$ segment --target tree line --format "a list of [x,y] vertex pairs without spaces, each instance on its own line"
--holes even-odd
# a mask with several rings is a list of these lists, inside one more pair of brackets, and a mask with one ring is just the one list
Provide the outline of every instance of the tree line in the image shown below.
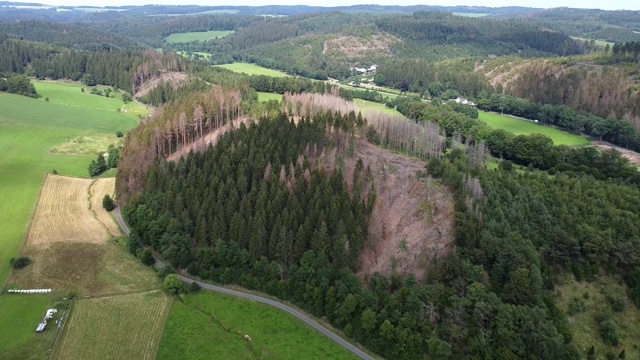
[[4,73],[0,72],[0,91],[5,91],[9,93],[12,93],[29,97],[37,98],[38,96],[37,92],[34,86],[31,82],[30,79],[25,76],[11,73]]

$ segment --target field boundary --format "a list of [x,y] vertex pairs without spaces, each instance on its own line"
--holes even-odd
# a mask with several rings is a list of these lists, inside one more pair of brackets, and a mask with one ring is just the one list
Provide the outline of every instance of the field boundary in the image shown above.
[[70,300],[70,304],[66,318],[62,319],[63,323],[62,328],[57,331],[56,337],[47,357],[47,360],[50,360],[55,352],[58,348],[59,340],[63,333],[66,333],[67,329],[67,324],[70,320],[73,309],[74,309],[75,299],[71,299],[73,300]]
[[[24,248],[28,240],[29,235],[33,221],[34,216],[39,204],[44,186],[44,185],[49,174],[50,173],[46,172],[42,180],[36,201],[29,217],[29,221],[26,228],[26,232],[18,256],[22,255]],[[13,273],[13,268],[9,275],[5,280],[2,286],[2,292],[6,291],[6,287],[10,278]]]

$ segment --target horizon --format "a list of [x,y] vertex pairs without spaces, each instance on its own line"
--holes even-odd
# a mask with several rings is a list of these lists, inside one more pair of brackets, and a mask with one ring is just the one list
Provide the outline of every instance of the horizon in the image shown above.
[[42,1],[18,0],[9,2],[29,4],[36,3],[49,6],[103,7],[157,5],[170,6],[184,6],[188,5],[207,6],[246,6],[250,7],[271,6],[298,6],[333,7],[364,5],[395,6],[432,6],[451,7],[455,6],[468,7],[488,7],[492,8],[509,7],[521,7],[545,9],[559,8],[596,9],[612,11],[619,10],[626,10],[635,11],[640,10],[640,1],[632,5],[627,0],[613,0],[606,3],[608,6],[603,7],[601,2],[593,0],[563,0],[559,1],[549,0],[540,0],[535,6],[531,6],[531,2],[526,0],[459,0],[459,2],[453,2],[446,0],[433,0],[428,3],[422,3],[410,0],[384,0],[373,3],[363,3],[358,0],[351,1],[329,0],[320,2],[302,3],[297,0],[257,0],[239,0],[232,3],[222,3],[212,4],[207,0],[190,0],[184,3],[174,0],[100,0],[96,1],[86,0],[46,0]]

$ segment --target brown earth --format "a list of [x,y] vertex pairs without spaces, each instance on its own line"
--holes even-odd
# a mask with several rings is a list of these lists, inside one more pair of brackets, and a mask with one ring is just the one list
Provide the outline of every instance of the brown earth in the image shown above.
[[209,147],[210,145],[215,146],[217,143],[225,133],[239,127],[241,123],[248,124],[251,120],[247,117],[242,117],[236,119],[232,122],[225,125],[206,135],[200,139],[181,148],[168,157],[166,161],[176,161],[192,152],[202,151]]
[[156,76],[146,81],[138,88],[136,94],[133,96],[138,99],[145,96],[152,90],[158,86],[162,83],[170,83],[175,90],[183,83],[188,80],[188,75],[184,73],[180,72],[167,72],[157,76]]
[[631,163],[637,166],[640,166],[640,154],[623,148],[617,147],[605,142],[600,141],[596,141],[591,144],[604,150],[608,150],[615,149],[621,153],[623,157],[627,158]]
[[[393,271],[406,275],[412,272],[418,280],[422,279],[427,265],[433,260],[447,254],[451,249],[454,239],[454,214],[452,193],[438,181],[422,174],[426,173],[424,161],[392,152],[368,143],[357,155],[362,159],[365,165],[370,167],[373,175],[377,198],[369,226],[368,245],[362,255],[360,277],[367,278],[375,272],[388,275]],[[356,160],[348,162],[346,177],[351,180]]]
[[344,36],[332,39],[325,42],[323,48],[323,54],[334,53],[340,54],[350,58],[356,58],[365,56],[371,54],[390,57],[393,56],[389,46],[401,41],[389,34],[377,34],[371,36],[371,39],[365,39],[360,37],[350,36]]

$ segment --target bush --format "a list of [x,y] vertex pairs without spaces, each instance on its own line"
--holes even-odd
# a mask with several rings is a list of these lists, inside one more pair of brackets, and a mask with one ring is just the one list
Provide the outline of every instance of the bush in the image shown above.
[[170,293],[176,295],[182,292],[183,292],[184,288],[183,284],[180,278],[175,274],[171,274],[167,276],[166,276],[163,283],[166,290]]
[[624,312],[626,308],[626,304],[624,299],[622,297],[618,296],[609,296],[607,298],[610,303],[613,310],[613,311],[618,312]]
[[576,297],[574,297],[571,301],[568,308],[568,314],[572,316],[579,313],[584,312],[587,310],[586,301],[583,299]]
[[155,260],[152,253],[150,249],[147,248],[140,252],[138,257],[143,264],[148,266],[152,266],[155,262]]
[[608,316],[599,322],[599,328],[602,340],[605,344],[613,346],[618,346],[619,342],[620,336],[619,330],[614,320],[609,316]]
[[113,201],[109,195],[105,195],[103,199],[102,204],[104,209],[109,212],[114,210],[115,209],[115,205]]
[[124,135],[121,131],[117,131],[116,133],[116,137],[117,137],[119,138],[124,136]]
[[20,257],[16,258],[11,258],[10,260],[10,264],[14,269],[18,269],[23,268],[31,264],[31,260],[27,257]]

